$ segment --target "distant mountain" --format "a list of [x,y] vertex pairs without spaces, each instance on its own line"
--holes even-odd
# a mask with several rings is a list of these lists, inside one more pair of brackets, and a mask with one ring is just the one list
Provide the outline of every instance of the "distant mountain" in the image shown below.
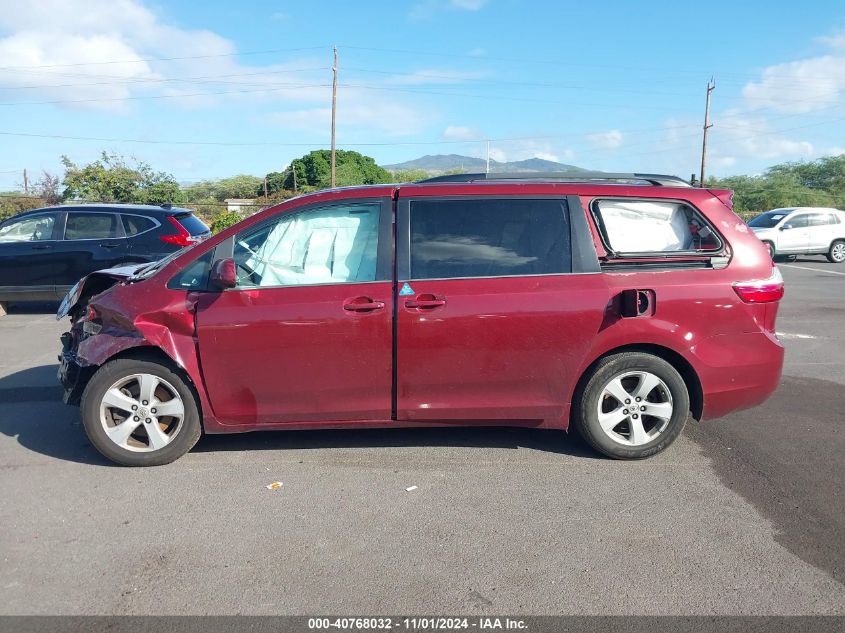
[[[464,172],[482,172],[486,170],[486,159],[453,154],[446,155],[428,155],[401,163],[383,166],[387,171],[422,170],[434,175],[457,170]],[[539,158],[531,158],[525,160],[509,162],[490,161],[490,172],[582,172],[587,170],[579,167]]]

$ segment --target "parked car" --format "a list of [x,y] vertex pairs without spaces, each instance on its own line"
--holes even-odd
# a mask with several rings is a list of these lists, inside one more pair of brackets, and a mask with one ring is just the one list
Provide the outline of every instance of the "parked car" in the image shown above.
[[31,210],[0,222],[0,302],[16,300],[50,300],[62,298],[78,280],[96,270],[122,265],[148,263],[162,258],[212,234],[207,226],[188,209],[174,208],[167,206],[87,204],[61,206]]
[[665,449],[680,434],[690,414],[701,420],[762,403],[778,386],[784,351],[775,334],[775,319],[784,284],[765,248],[731,210],[731,192],[693,188],[673,176],[584,174],[577,179],[464,175],[407,184],[342,188],[301,196],[261,212],[196,245],[140,270],[101,271],[86,278],[66,300],[57,318],[70,315],[71,330],[63,335],[60,374],[67,403],[80,404],[83,427],[94,446],[115,463],[143,466],[167,463],[188,452],[202,434],[282,429],[464,425],[499,425],[578,430],[595,449],[614,458],[644,458]]
[[845,212],[837,209],[808,207],[791,207],[771,210],[761,214],[752,219],[748,225],[768,249],[773,258],[780,255],[826,255],[831,263],[845,263]]

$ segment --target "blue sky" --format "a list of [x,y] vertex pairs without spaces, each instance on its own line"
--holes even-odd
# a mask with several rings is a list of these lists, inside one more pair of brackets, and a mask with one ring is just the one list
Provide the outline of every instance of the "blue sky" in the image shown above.
[[429,154],[450,153],[484,156],[489,138],[493,158],[515,160],[536,156],[601,170],[667,172],[685,176],[698,171],[705,87],[711,75],[715,78],[709,174],[757,173],[772,163],[845,153],[845,12],[840,1],[800,3],[757,2],[663,3],[604,2],[599,4],[505,0],[419,0],[408,2],[232,1],[46,0],[26,5],[16,0],[0,0],[0,190],[12,188],[21,181],[19,170],[60,172],[60,154],[85,163],[104,149],[139,158],[187,182],[241,173],[264,174],[317,147],[328,147],[332,45],[339,49],[338,146],[372,155],[382,165]]

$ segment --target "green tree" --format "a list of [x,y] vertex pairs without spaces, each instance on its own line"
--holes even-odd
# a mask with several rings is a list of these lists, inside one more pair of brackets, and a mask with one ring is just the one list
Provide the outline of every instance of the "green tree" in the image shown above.
[[[265,177],[267,185],[267,192],[269,197],[275,196],[284,192],[285,188],[284,184],[286,176],[285,172],[270,172]],[[263,182],[259,184],[258,190],[256,193],[257,196],[264,196],[264,184]]]
[[61,157],[65,169],[63,198],[103,202],[137,202],[153,204],[170,203],[181,203],[184,199],[183,194],[172,175],[164,172],[156,172],[146,163],[135,160],[131,164],[123,157],[114,153],[102,152],[100,159],[80,167],[66,156]]
[[[284,189],[294,189],[294,168],[296,173],[296,184],[298,190],[306,190],[310,188],[326,188],[330,186],[331,178],[331,170],[330,166],[331,154],[330,150],[315,150],[300,158],[293,160],[290,168],[285,171]],[[391,182],[392,178],[389,172],[376,164],[374,159],[354,151],[338,150],[336,154],[336,177],[337,185],[342,186]]]
[[203,181],[187,186],[183,190],[189,201],[195,201],[207,199],[213,199],[219,201],[235,198],[250,199],[258,195],[259,186],[263,195],[263,179],[252,175],[241,174],[235,176],[214,180]]

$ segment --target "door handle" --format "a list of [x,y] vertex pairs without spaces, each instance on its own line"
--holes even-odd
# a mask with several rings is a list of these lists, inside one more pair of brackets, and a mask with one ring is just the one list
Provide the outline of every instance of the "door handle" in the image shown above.
[[431,309],[443,306],[446,304],[445,298],[439,297],[433,294],[421,294],[414,298],[406,300],[405,305],[406,308],[417,309]]
[[354,312],[369,312],[382,309],[385,307],[385,303],[381,301],[375,301],[368,297],[358,297],[346,301],[343,305],[343,310]]
[[52,248],[52,245],[46,244],[37,244],[30,247],[34,250],[46,250]]
[[100,243],[99,246],[108,249],[115,248],[119,247],[119,244],[115,243]]

